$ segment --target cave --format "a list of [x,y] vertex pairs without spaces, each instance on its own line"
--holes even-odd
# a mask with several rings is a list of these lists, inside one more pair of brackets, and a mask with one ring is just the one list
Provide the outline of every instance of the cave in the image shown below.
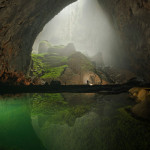
[[[38,83],[45,84],[43,83],[51,84],[51,80],[57,80],[63,85],[84,85],[88,83],[90,85],[102,85],[110,83],[124,83],[135,76],[125,73],[129,75],[129,77],[123,77],[123,72],[122,74],[118,67],[127,68],[128,64],[123,64],[122,60],[117,58],[122,58],[124,57],[120,49],[122,46],[121,41],[119,36],[115,30],[106,12],[102,9],[97,1],[79,0],[71,4],[66,7],[60,12],[51,20],[47,23],[37,37],[33,45],[31,57],[32,61],[29,75],[36,78],[39,78]],[[120,73],[121,74],[117,81],[114,77]],[[118,73],[113,70],[116,66]],[[124,78],[124,81],[121,81],[121,78]],[[112,77],[108,76],[113,73]]]
[[[51,21],[56,16],[66,7],[77,2],[74,0],[41,0],[28,0],[24,1],[16,0],[0,0],[0,81],[0,134],[0,149],[5,150],[13,149],[17,150],[21,149],[25,150],[36,149],[42,150],[57,149],[67,150],[70,149],[109,149],[118,149],[126,150],[143,149],[145,150],[149,148],[150,138],[149,129],[150,113],[149,109],[150,105],[150,69],[149,65],[150,61],[150,0],[95,0],[98,7],[101,7],[108,19],[117,37],[113,39],[119,46],[111,49],[115,50],[109,53],[109,65],[114,68],[105,67],[102,59],[106,60],[106,57],[102,58],[102,53],[96,53],[89,61],[86,51],[78,52],[69,55],[70,51],[67,51],[63,58],[67,56],[71,60],[69,63],[69,70],[63,63],[63,69],[59,66],[63,73],[60,80],[44,80],[43,85],[37,81],[33,82],[32,76],[34,73],[33,68],[35,55],[32,54],[34,43],[36,39],[47,23]],[[84,69],[88,64],[91,68],[93,64],[93,71],[86,70],[85,72],[81,72],[82,65],[73,65],[78,63],[85,63]],[[70,48],[74,49],[74,44],[67,42],[64,49]],[[43,78],[47,75],[41,71],[38,76]],[[93,53],[92,47],[88,54]],[[90,3],[93,0],[85,0]],[[70,71],[70,67],[75,72]],[[75,78],[70,78],[71,74]],[[98,65],[99,69],[95,69]],[[110,43],[111,40],[106,42]]]

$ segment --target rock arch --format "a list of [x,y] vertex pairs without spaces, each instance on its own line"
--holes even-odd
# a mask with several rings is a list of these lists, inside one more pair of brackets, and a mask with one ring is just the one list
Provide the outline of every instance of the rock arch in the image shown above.
[[[26,73],[29,67],[30,61],[30,55],[32,48],[33,43],[37,35],[42,29],[46,23],[50,20],[62,9],[66,6],[75,1],[76,0],[28,0],[24,1],[18,0],[0,0],[0,63],[0,69],[1,75],[5,69],[11,72],[15,71],[22,72]],[[107,11],[111,18],[113,23],[123,42],[125,47],[126,61],[130,63],[130,69],[134,70],[135,73],[150,81],[150,75],[149,77],[150,69],[149,65],[150,63],[150,4],[149,0],[112,0],[98,0],[101,6]]]

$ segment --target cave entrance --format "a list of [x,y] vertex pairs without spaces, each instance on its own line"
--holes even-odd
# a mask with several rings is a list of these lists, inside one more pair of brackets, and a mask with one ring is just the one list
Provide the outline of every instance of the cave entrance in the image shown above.
[[111,66],[113,63],[112,53],[114,55],[115,51],[118,47],[119,39],[118,41],[117,35],[108,15],[105,12],[100,6],[97,0],[79,0],[76,2],[71,4],[65,8],[49,22],[46,25],[43,29],[39,34],[36,39],[33,46],[32,57],[32,64],[31,68],[30,75],[35,77],[37,83],[40,84],[48,83],[49,85],[52,81],[56,80],[60,82],[60,84],[66,85],[71,84],[91,84],[89,85],[98,84],[107,84],[110,80],[108,82],[107,76],[98,68],[104,68],[104,66]]
[[[40,47],[39,46],[40,42],[44,41],[48,41],[48,44],[46,45],[43,44],[42,51],[43,52],[51,45],[66,45],[69,43],[73,43],[77,50],[77,51],[81,51],[83,53],[88,56],[94,56],[99,52],[103,53],[103,54],[105,58],[105,63],[110,64],[111,64],[110,59],[108,58],[111,54],[108,53],[113,50],[112,49],[116,48],[116,43],[118,44],[119,40],[117,38],[117,33],[116,33],[111,21],[109,17],[102,7],[99,4],[97,0],[79,0],[64,8],[64,9],[51,20],[47,23],[43,29],[39,34],[36,39],[33,45],[33,53],[37,53]],[[115,41],[118,40],[117,42]]]

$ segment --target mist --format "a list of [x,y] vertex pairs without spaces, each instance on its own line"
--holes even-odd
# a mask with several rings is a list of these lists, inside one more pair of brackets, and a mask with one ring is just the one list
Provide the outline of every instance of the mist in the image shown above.
[[105,12],[100,6],[97,0],[79,0],[76,2],[71,4],[65,8],[48,23],[47,23],[43,29],[39,34],[37,37],[33,46],[33,51],[36,52],[38,51],[38,47],[40,42],[44,40],[45,40],[49,41],[52,45],[66,45],[69,43],[73,43],[75,46],[77,51],[80,51],[86,55],[90,57],[94,57],[97,53],[101,52],[103,56],[104,64],[109,65],[113,64],[114,58],[112,58],[116,52],[116,51],[120,46],[120,42],[116,32],[115,31],[109,19],[109,18]]

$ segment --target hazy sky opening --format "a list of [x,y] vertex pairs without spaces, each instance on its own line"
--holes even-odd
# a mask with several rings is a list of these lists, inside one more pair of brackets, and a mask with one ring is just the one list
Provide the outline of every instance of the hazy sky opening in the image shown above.
[[79,0],[76,2],[71,4],[65,8],[48,23],[47,23],[43,29],[39,34],[37,37],[33,46],[33,51],[37,51],[40,41],[46,40],[50,42],[52,45],[66,45],[69,43],[74,43],[75,46],[77,51],[81,51],[82,52],[90,57],[94,56],[95,55],[100,51],[103,55],[105,63],[110,64],[111,64],[111,56],[114,51],[114,50],[118,48],[118,43],[117,36],[108,18],[108,17],[97,1],[98,0]]

